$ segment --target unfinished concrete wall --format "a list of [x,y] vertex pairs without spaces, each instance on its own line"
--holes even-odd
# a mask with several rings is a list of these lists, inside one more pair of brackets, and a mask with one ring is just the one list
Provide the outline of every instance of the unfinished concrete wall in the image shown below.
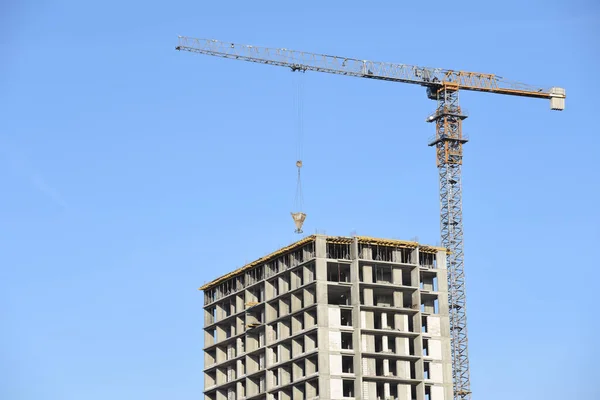
[[426,390],[431,400],[451,400],[452,392],[445,253],[441,251],[421,258],[418,247],[395,247],[387,241],[335,238],[317,235],[309,247],[278,255],[240,276],[235,276],[205,295],[205,400],[230,400],[252,396],[255,400],[346,399],[376,399],[425,400]]

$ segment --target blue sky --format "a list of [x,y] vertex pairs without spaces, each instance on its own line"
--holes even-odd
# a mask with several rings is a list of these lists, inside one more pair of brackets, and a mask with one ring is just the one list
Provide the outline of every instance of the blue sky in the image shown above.
[[[198,399],[202,391],[202,295],[195,289],[206,281],[297,239],[290,216],[295,187],[294,75],[285,69],[176,52],[177,34],[385,61],[494,73],[521,82],[567,88],[567,111],[551,113],[547,101],[463,92],[461,102],[470,115],[463,128],[471,139],[465,150],[463,186],[470,356],[474,400],[600,398],[593,373],[599,352],[597,304],[599,216],[597,100],[593,80],[599,68],[600,6],[589,1],[419,2],[381,1],[371,4],[355,1],[255,2],[7,1],[0,5],[2,61],[0,65],[0,250],[0,398],[13,400]],[[401,238],[436,244],[439,240],[438,182],[433,150],[425,145],[435,130],[423,120],[435,107],[420,87],[313,73],[304,76],[304,203],[308,217],[305,231]]]

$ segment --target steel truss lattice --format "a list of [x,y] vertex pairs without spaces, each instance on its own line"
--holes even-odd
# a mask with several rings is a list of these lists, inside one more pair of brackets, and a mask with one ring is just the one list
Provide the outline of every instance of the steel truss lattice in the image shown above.
[[429,146],[435,146],[440,183],[441,239],[442,245],[450,251],[447,258],[448,278],[449,306],[453,383],[454,400],[467,400],[471,399],[466,310],[466,301],[463,242],[462,190],[461,183],[462,149],[467,140],[462,134],[462,122],[466,117],[459,105],[459,92],[457,87],[446,85],[437,91],[428,93],[430,98],[436,98],[438,105],[435,113],[427,121],[436,123],[436,136]]

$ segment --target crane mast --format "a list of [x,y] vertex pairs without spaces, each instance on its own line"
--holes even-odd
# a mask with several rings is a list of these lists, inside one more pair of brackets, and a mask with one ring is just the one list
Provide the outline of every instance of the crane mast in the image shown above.
[[294,71],[313,71],[426,86],[428,98],[437,101],[436,111],[425,120],[436,125],[436,135],[429,145],[436,148],[436,160],[439,176],[441,244],[448,249],[447,262],[453,386],[454,400],[467,400],[471,398],[467,327],[463,240],[462,193],[461,173],[463,154],[463,146],[467,141],[462,132],[462,122],[467,116],[459,106],[459,91],[467,90],[526,97],[548,99],[552,110],[564,110],[566,93],[562,87],[542,88],[506,80],[494,74],[478,73],[363,60],[283,49],[277,49],[238,44],[209,39],[198,39],[179,36],[177,50],[290,68]]
[[464,267],[462,200],[462,190],[461,173],[463,152],[462,147],[468,140],[462,136],[462,121],[467,117],[461,110],[459,103],[459,92],[457,86],[449,84],[435,91],[428,90],[429,98],[436,98],[438,105],[435,113],[426,120],[436,123],[436,135],[434,139],[429,145],[436,147],[436,160],[439,173],[440,208],[440,226],[442,246],[448,249],[447,261],[448,277],[449,312],[451,343],[453,389],[454,399],[470,399],[471,395],[470,386],[470,373],[468,353],[468,342],[466,308],[466,291]]

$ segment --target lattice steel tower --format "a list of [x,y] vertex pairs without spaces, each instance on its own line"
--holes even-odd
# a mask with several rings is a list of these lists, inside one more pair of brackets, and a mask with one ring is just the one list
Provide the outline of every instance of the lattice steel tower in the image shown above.
[[470,374],[468,354],[468,342],[466,312],[466,301],[463,247],[462,186],[461,182],[462,154],[463,144],[468,141],[462,136],[462,122],[466,117],[459,105],[459,94],[457,85],[445,84],[437,90],[428,89],[428,96],[437,100],[438,106],[435,114],[429,117],[427,121],[436,123],[436,135],[430,146],[436,146],[436,157],[440,183],[440,224],[442,245],[450,251],[447,257],[448,271],[449,314],[451,334],[451,349],[453,368],[453,386],[455,398],[470,399]]
[[426,88],[428,97],[437,101],[437,109],[426,121],[436,124],[436,136],[429,146],[435,146],[440,188],[440,224],[442,245],[449,250],[448,258],[449,310],[452,350],[452,366],[454,399],[471,399],[466,312],[466,299],[464,265],[461,172],[463,155],[462,149],[467,140],[462,134],[462,121],[467,117],[459,106],[459,90],[466,90],[535,98],[548,99],[552,110],[563,110],[565,106],[566,91],[560,87],[542,88],[506,80],[493,74],[468,72],[364,60],[303,52],[286,49],[267,48],[208,39],[197,39],[180,36],[177,50],[277,66],[289,67],[294,71],[312,71],[420,85]]

